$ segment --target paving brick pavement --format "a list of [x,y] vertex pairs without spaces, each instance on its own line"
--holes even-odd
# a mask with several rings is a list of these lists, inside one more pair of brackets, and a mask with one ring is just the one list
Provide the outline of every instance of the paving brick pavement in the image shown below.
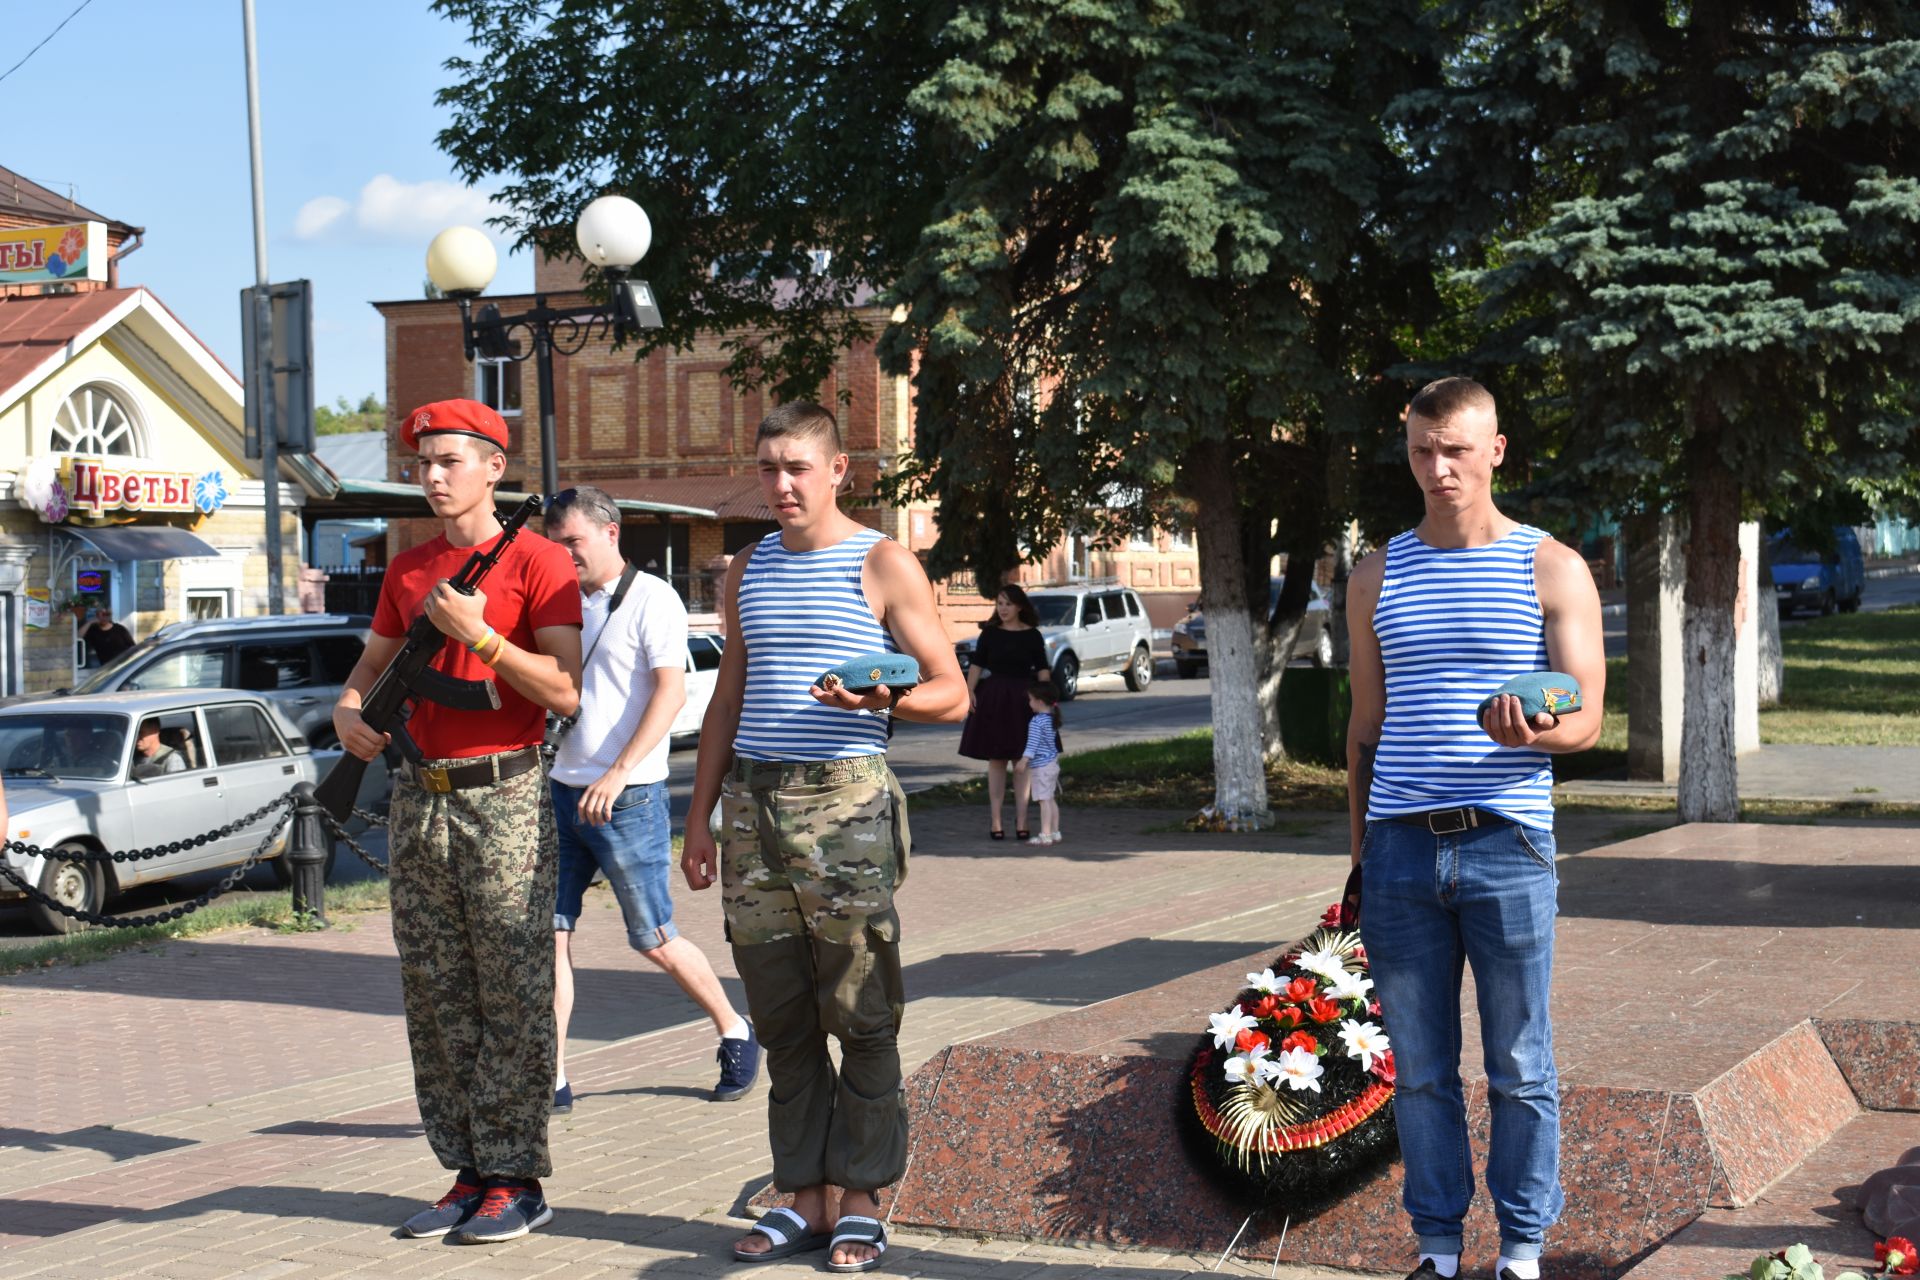
[[[570,1067],[579,1101],[553,1124],[555,1223],[530,1239],[486,1250],[395,1240],[392,1226],[445,1187],[419,1133],[386,916],[350,916],[354,927],[315,934],[236,932],[0,981],[0,1238],[0,1276],[306,1277],[311,1276],[708,1276],[732,1273],[724,1247],[742,1228],[730,1214],[767,1180],[763,1089],[740,1106],[705,1102],[714,1071],[711,1032],[671,984],[627,948],[611,901],[598,891],[574,945],[581,970]],[[945,1045],[1137,990],[1304,933],[1344,878],[1344,825],[1337,819],[1299,819],[1278,836],[1200,837],[1146,830],[1153,818],[1124,812],[1069,813],[1070,842],[1044,850],[986,842],[972,811],[932,810],[915,815],[918,849],[902,902],[909,995],[902,1050],[910,1070]],[[1228,1241],[1195,1241],[1190,1256],[910,1233],[897,1242],[887,1271],[901,1275],[1069,1280],[1090,1274],[1182,1275],[1211,1266]],[[719,940],[717,895],[680,893],[680,924],[733,983],[732,964]],[[755,1269],[772,1278],[817,1273],[813,1262]],[[1220,1274],[1269,1273],[1230,1261]]]

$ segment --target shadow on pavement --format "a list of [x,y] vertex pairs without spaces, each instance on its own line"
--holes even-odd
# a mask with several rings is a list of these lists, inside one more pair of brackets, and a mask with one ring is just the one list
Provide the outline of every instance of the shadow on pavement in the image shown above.
[[424,1136],[424,1127],[417,1123],[355,1123],[299,1121],[262,1128],[254,1132],[264,1135],[281,1135],[381,1139],[409,1139]]
[[97,1151],[117,1161],[134,1159],[161,1152],[196,1145],[196,1140],[145,1134],[137,1131],[103,1126],[89,1127],[56,1134],[18,1128],[0,1127],[0,1151],[13,1148],[45,1153],[77,1148]]
[[[1646,858],[1602,854],[1560,860],[1560,915],[1678,925],[1717,923],[1740,927],[1839,927],[1868,929],[1920,927],[1920,915],[1912,911],[1914,867],[1896,864],[1813,865],[1717,859]],[[1808,839],[1843,839],[1829,827]]]

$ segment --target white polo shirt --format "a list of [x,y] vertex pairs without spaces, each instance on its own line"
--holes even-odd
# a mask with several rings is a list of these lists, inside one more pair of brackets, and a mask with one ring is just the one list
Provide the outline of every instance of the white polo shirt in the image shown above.
[[[618,577],[583,599],[582,651],[590,654],[584,666],[579,717],[562,742],[549,775],[570,786],[586,787],[600,779],[612,766],[637,729],[656,686],[654,670],[665,666],[685,671],[688,651],[688,615],[682,602],[669,583],[647,572],[638,572],[612,621],[607,612]],[[657,782],[668,778],[669,736],[665,736],[629,774],[625,786]]]

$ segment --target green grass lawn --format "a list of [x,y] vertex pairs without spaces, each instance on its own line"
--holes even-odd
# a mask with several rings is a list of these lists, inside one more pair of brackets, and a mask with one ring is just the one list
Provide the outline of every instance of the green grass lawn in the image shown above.
[[1877,613],[1838,614],[1783,630],[1782,643],[1785,672],[1782,703],[1761,713],[1760,726],[1763,743],[1920,746],[1920,607],[1909,606]]

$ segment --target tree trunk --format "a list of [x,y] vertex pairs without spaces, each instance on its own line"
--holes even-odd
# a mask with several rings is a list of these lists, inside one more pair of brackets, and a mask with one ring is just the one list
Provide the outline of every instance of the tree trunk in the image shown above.
[[1212,442],[1196,446],[1186,459],[1188,490],[1198,497],[1196,523],[1202,579],[1202,599],[1206,620],[1216,794],[1212,807],[1201,816],[1207,825],[1234,830],[1255,830],[1270,822],[1262,740],[1254,621],[1247,597],[1245,515],[1239,500],[1232,459],[1225,444]]
[[1279,702],[1282,682],[1295,651],[1309,601],[1318,548],[1310,545],[1288,547],[1286,569],[1280,594],[1271,617],[1263,620],[1266,642],[1263,655],[1265,664],[1259,690],[1266,759],[1270,762],[1285,758],[1286,752],[1280,728]]
[[1752,606],[1758,610],[1758,690],[1757,705],[1762,708],[1777,705],[1782,694],[1784,679],[1784,669],[1777,598],[1774,588],[1769,539],[1763,526],[1759,547],[1756,597]]
[[1340,529],[1334,545],[1332,575],[1329,593],[1329,629],[1332,640],[1333,662],[1336,667],[1345,668],[1350,664],[1350,645],[1346,613],[1348,583],[1353,563],[1356,540],[1356,526],[1349,519]]
[[1739,816],[1735,738],[1735,608],[1738,591],[1741,486],[1720,456],[1721,427],[1717,407],[1708,404],[1696,410],[1695,433],[1688,446],[1689,522],[1682,630],[1684,689],[1677,813],[1681,822],[1734,822]]

